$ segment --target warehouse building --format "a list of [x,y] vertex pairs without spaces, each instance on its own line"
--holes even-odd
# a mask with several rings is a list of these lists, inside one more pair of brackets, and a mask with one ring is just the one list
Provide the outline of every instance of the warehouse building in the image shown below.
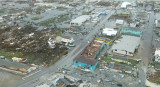
[[71,26],[80,26],[85,22],[90,19],[90,15],[83,15],[79,17],[78,17],[70,22]]
[[118,42],[114,44],[113,44],[112,48],[112,52],[118,54],[126,55],[130,56],[134,56],[134,54],[135,50],[139,47],[140,39],[140,37],[133,36],[123,35],[122,34],[122,38],[118,40],[120,41]]

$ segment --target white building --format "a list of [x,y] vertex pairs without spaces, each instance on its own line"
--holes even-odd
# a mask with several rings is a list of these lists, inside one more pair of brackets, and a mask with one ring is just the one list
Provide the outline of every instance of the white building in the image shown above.
[[116,21],[116,25],[123,25],[124,24],[124,20],[121,20],[117,19]]
[[121,8],[128,8],[126,7],[132,4],[128,2],[124,2],[121,4]]
[[155,62],[160,62],[160,48],[157,48],[154,55],[155,57]]
[[78,17],[70,22],[71,26],[80,26],[85,22],[90,19],[90,15],[83,15],[79,17]]
[[110,28],[107,28],[103,29],[103,30],[102,34],[108,36],[116,36],[117,32],[116,30]]
[[122,38],[118,41],[120,42],[118,42],[114,44],[113,44],[112,48],[112,52],[115,53],[124,55],[133,56],[134,56],[134,53],[136,49],[138,49],[140,41],[140,37],[133,36],[123,35],[122,34]]

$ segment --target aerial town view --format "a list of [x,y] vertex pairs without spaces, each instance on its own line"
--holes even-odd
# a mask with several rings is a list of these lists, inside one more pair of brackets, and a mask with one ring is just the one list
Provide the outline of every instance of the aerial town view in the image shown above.
[[0,87],[160,87],[160,0],[0,0]]

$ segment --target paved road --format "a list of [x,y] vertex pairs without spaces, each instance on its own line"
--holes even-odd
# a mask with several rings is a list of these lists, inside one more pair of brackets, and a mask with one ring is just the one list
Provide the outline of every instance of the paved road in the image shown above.
[[75,49],[72,49],[74,50],[70,52],[67,56],[63,58],[53,65],[48,68],[45,69],[41,71],[36,74],[33,75],[29,77],[24,80],[23,80],[17,84],[13,86],[13,85],[10,87],[29,87],[27,86],[32,87],[34,86],[28,86],[32,84],[33,84],[34,81],[40,77],[46,74],[53,74],[59,70],[56,68],[61,67],[62,67],[66,65],[68,65],[65,67],[69,67],[73,65],[73,59],[80,54],[83,50],[88,44],[87,41],[93,39],[94,35],[99,31],[99,29],[104,27],[103,25],[105,24],[108,19],[115,11],[114,10],[110,12],[111,13],[107,15],[107,17],[96,26],[93,28],[92,32],[89,33],[78,46],[75,47]]
[[144,31],[143,29],[144,34],[143,32],[142,38],[143,38],[145,39],[141,41],[141,44],[139,50],[139,57],[142,59],[141,66],[139,73],[139,79],[143,82],[137,87],[145,87],[146,77],[146,73],[148,65],[148,64],[151,60],[152,56],[152,40],[154,40],[153,35],[154,33],[153,32],[154,18],[154,12],[151,12],[150,14],[149,21],[148,25]]

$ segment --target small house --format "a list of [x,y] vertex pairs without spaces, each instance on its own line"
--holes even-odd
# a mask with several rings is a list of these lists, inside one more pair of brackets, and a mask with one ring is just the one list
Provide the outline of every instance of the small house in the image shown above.
[[155,61],[156,62],[160,62],[160,48],[157,48],[154,55]]
[[121,20],[117,19],[116,21],[116,25],[123,25],[124,24],[124,20]]

